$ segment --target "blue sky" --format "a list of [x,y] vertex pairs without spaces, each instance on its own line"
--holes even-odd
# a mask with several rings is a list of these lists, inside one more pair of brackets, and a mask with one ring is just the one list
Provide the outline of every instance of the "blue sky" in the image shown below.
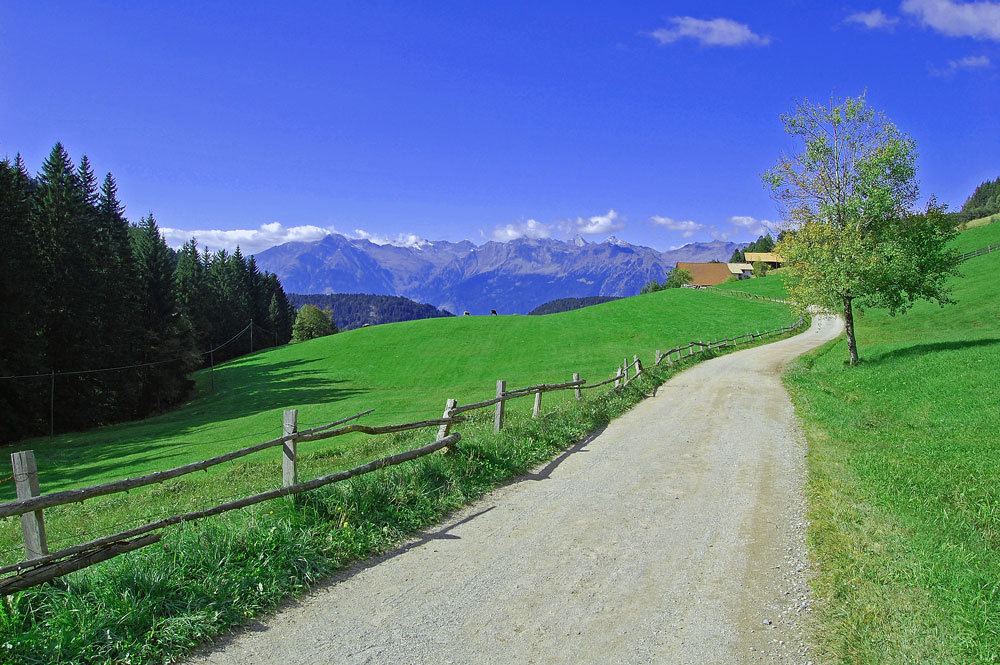
[[800,98],[821,101],[867,91],[867,99],[918,142],[921,189],[957,209],[979,181],[1000,176],[1000,1],[968,3],[940,0],[818,2],[498,3],[471,2],[163,3],[9,2],[0,3],[0,154],[21,153],[35,172],[55,142],[62,141],[75,159],[86,152],[99,172],[113,171],[131,220],[152,211],[174,245],[194,233],[212,249],[239,243],[249,252],[290,239],[316,239],[329,230],[404,244],[419,238],[481,241],[525,235],[602,240],[609,235],[664,249],[700,239],[752,240],[779,213],[758,179],[782,151],[795,149],[778,119]]

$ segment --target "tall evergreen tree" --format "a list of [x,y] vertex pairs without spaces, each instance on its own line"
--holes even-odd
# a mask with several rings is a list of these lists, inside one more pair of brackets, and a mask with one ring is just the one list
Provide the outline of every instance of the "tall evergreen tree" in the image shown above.
[[[4,251],[0,253],[0,323],[0,377],[40,373],[45,370],[44,349],[40,343],[38,320],[34,315],[36,294],[34,281],[40,273],[34,235],[30,226],[30,180],[19,154],[13,163],[6,159],[0,161],[0,235],[4,240]],[[0,380],[0,440],[10,441],[37,431],[42,420],[44,409],[38,397],[43,380],[33,379],[28,381]]]
[[[42,268],[39,283],[39,316],[46,345],[46,360],[57,373],[99,367],[100,358],[97,319],[99,312],[89,287],[94,273],[94,213],[88,201],[89,194],[63,145],[57,143],[44,163],[33,196],[31,219],[38,245]],[[91,377],[84,375],[59,378],[56,384],[56,427],[60,429],[84,427],[94,419],[93,405],[98,397]]]
[[140,338],[143,348],[143,363],[161,363],[144,369],[141,407],[144,412],[160,411],[178,400],[190,389],[191,383],[184,375],[200,361],[193,343],[193,334],[186,320],[178,313],[173,280],[174,269],[172,256],[151,213],[132,228],[131,239],[139,277],[139,308]]
[[[128,222],[124,214],[124,207],[118,199],[117,185],[111,173],[107,172],[97,197],[97,225],[96,240],[99,271],[93,287],[102,313],[100,336],[103,342],[102,367],[133,365],[141,362],[142,351],[139,345],[138,304],[139,285],[137,269],[130,244]],[[137,413],[142,374],[133,370],[98,374],[111,419],[133,418]]]

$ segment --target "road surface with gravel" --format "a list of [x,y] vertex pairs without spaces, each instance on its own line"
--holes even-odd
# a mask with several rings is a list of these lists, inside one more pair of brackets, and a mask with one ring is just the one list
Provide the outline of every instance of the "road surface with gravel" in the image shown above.
[[334,581],[195,656],[191,664],[448,663],[808,663],[811,657],[802,637],[802,618],[808,610],[804,504],[805,446],[779,373],[792,358],[839,335],[843,324],[832,316],[814,316],[812,327],[801,335],[697,364],[660,387],[655,395],[545,466],[496,491],[397,550],[345,572]]

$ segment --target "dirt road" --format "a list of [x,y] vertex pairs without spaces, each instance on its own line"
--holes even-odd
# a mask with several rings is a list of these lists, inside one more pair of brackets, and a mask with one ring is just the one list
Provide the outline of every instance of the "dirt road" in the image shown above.
[[838,335],[843,327],[835,317],[816,317],[810,330],[796,337],[699,364],[663,385],[654,396],[542,469],[497,491],[400,550],[343,574],[337,581],[190,661],[197,664],[414,663],[806,663],[811,659],[800,637],[800,617],[807,607],[804,541],[804,445],[779,376],[780,368],[792,358]]

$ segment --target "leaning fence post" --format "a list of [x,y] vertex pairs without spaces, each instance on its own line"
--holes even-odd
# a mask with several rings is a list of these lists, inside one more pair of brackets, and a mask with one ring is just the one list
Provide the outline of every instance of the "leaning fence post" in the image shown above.
[[640,361],[638,356],[634,354],[634,361],[636,368],[636,373],[635,375],[637,379],[641,375],[642,371],[641,361]]
[[[505,407],[505,401],[503,400],[496,403],[494,419],[494,432],[497,433],[501,430],[503,424]],[[504,396],[506,385],[505,380],[498,380],[496,388],[496,398],[500,399]]]
[[[34,454],[32,450],[27,450],[13,453],[11,457],[17,499],[24,499],[40,496],[40,491],[37,470]],[[20,515],[26,560],[30,560],[48,554],[47,542],[42,509]]]
[[[457,400],[453,399],[448,399],[442,417],[444,419],[450,419],[452,416],[452,411],[457,405]],[[441,425],[437,436],[437,440],[441,440],[448,436],[451,426],[450,422]],[[453,452],[453,447],[449,446],[446,450],[449,452]]]
[[[582,393],[581,389],[578,384],[575,388],[575,396],[578,401],[582,399]],[[573,381],[577,383],[580,379],[579,373],[573,373]]]
[[[297,484],[297,440],[293,438],[283,442],[282,471],[282,487],[288,487]],[[282,437],[288,436],[297,432],[297,409],[284,410]]]
[[540,413],[541,407],[541,399],[542,391],[539,389],[535,394],[532,416],[533,419],[538,418]]
[[655,352],[655,366],[659,366],[661,361],[662,357],[661,351],[657,349]]

